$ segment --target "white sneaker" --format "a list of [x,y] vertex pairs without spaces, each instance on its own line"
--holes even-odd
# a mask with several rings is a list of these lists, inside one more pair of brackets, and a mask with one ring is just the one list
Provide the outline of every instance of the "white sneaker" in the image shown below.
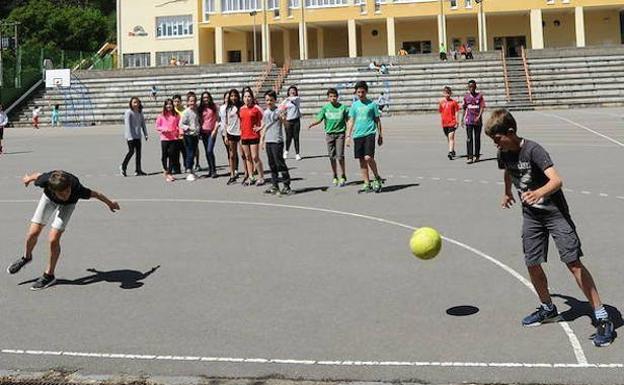
[[186,178],[187,181],[194,181],[196,180],[196,176],[192,173],[190,173]]
[[296,160],[298,161],[302,160],[302,156],[301,158],[300,154],[296,154]]
[[284,151],[283,154],[283,158],[286,159],[288,158],[288,151]]

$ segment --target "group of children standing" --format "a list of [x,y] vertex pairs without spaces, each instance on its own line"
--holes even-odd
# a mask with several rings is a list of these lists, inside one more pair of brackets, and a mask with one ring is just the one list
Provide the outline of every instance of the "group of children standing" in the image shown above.
[[[222,105],[217,106],[209,92],[203,92],[198,101],[195,92],[189,92],[186,96],[186,107],[182,109],[182,98],[178,95],[165,100],[162,111],[157,117],[155,126],[160,136],[161,146],[161,161],[166,181],[175,181],[174,174],[182,173],[180,157],[183,157],[184,172],[188,181],[196,181],[199,168],[199,143],[203,144],[208,166],[208,177],[218,178],[214,149],[219,135],[228,153],[229,178],[226,184],[236,183],[239,177],[239,151],[243,166],[243,178],[240,184],[261,186],[266,184],[263,161],[260,156],[261,150],[265,150],[271,173],[271,187],[265,191],[270,194],[291,194],[290,177],[286,163],[290,146],[294,141],[295,159],[301,160],[299,139],[301,124],[300,98],[296,87],[292,86],[288,89],[287,97],[280,103],[274,90],[263,94],[266,108],[262,111],[251,88],[246,87],[240,92],[234,88],[224,93]],[[345,146],[350,146],[353,140],[355,157],[359,160],[364,186],[362,192],[380,192],[383,184],[374,158],[375,144],[382,145],[383,140],[379,106],[367,98],[368,86],[364,81],[355,84],[355,93],[358,99],[350,108],[338,102],[338,90],[331,88],[327,91],[328,103],[320,110],[310,128],[324,122],[328,152],[333,175],[332,183],[336,186],[345,186],[347,181],[344,156]],[[149,139],[140,99],[133,96],[124,117],[124,134],[128,147],[128,151],[120,167],[120,173],[127,177],[127,168],[131,158],[135,157],[135,176],[147,175],[141,168],[141,141]],[[282,190],[278,184],[280,173],[283,184]],[[369,170],[374,175],[371,181]]]

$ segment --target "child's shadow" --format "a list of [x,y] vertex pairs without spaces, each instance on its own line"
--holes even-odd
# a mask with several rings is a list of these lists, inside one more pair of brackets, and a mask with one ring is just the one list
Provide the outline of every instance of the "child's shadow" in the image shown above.
[[73,280],[59,279],[56,281],[55,285],[88,285],[101,282],[120,283],[120,288],[125,289],[134,289],[142,287],[144,283],[140,281],[144,280],[158,269],[160,265],[154,267],[150,270],[144,273],[134,270],[125,269],[121,270],[103,271],[98,271],[92,268],[86,270],[95,274]]
[[[594,311],[587,301],[581,301],[573,297],[560,294],[552,294],[551,297],[560,298],[564,300],[566,305],[570,306],[570,309],[560,313],[562,320],[568,322],[574,321],[579,318],[584,316],[589,318],[593,325],[594,321]],[[614,306],[603,304],[609,316],[609,319],[613,322],[614,330],[616,330],[624,325],[624,321],[622,317],[622,313]]]

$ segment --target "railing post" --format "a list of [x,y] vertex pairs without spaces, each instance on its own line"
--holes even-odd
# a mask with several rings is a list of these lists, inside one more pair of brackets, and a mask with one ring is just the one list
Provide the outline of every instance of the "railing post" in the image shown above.
[[528,66],[528,64],[526,52],[524,46],[521,46],[522,57],[524,69],[525,71],[525,75],[527,86],[528,91],[529,99],[531,103],[533,102],[532,91],[532,87],[530,73]]
[[501,57],[503,65],[504,75],[504,79],[506,95],[507,102],[511,101],[510,93],[510,89],[506,59],[505,50],[503,50],[505,49],[501,50]]

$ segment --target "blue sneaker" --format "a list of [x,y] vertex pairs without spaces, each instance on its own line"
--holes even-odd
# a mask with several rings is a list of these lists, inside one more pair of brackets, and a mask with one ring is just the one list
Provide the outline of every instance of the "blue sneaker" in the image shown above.
[[612,322],[608,319],[602,319],[597,321],[597,325],[596,332],[593,338],[593,342],[595,346],[600,347],[604,347],[609,346],[614,339],[614,326]]
[[538,307],[536,311],[529,315],[525,317],[522,321],[522,325],[525,327],[530,327],[539,326],[545,323],[555,322],[559,320],[559,315],[557,309],[554,304],[551,311],[547,311],[542,306]]

